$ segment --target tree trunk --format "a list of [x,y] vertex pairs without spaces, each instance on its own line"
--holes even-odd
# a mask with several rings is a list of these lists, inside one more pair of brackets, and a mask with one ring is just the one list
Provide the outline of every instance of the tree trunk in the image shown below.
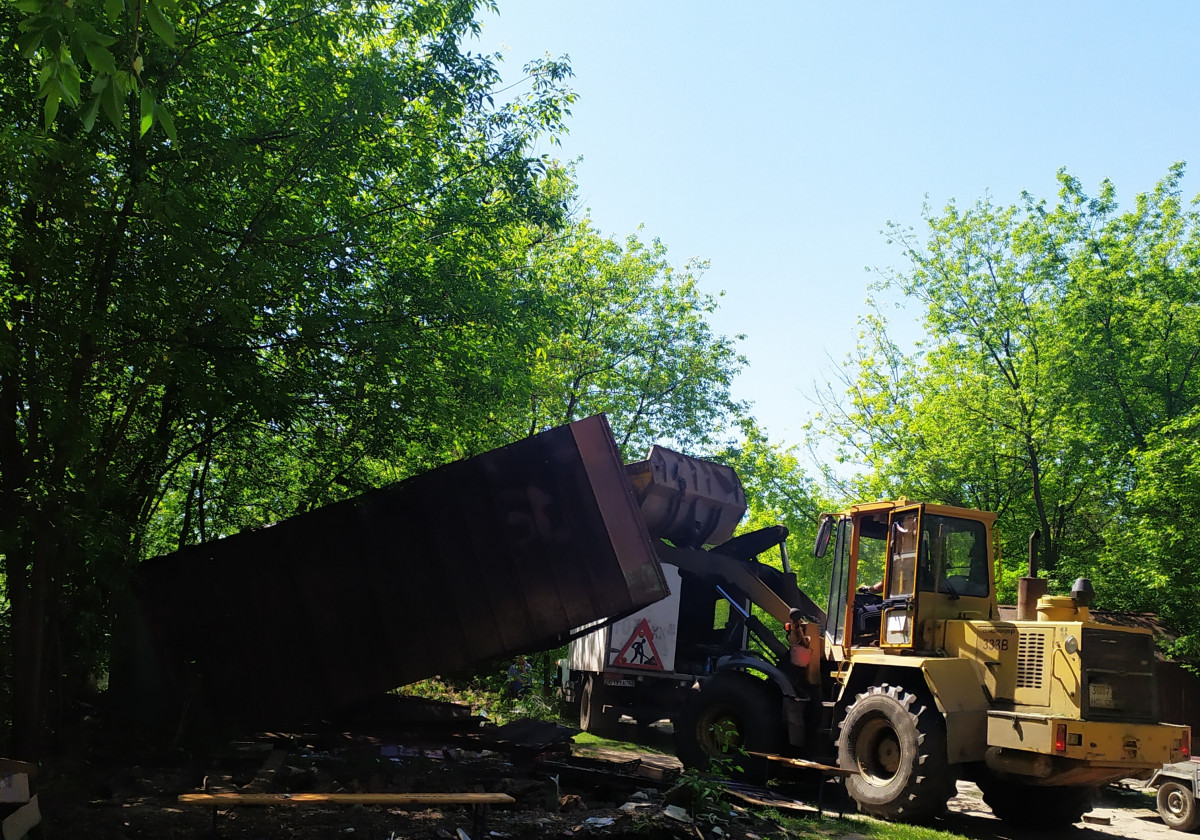
[[54,551],[47,524],[39,523],[26,586],[19,591],[10,591],[12,610],[13,689],[12,726],[9,755],[20,760],[35,761],[39,758],[42,745],[43,713],[43,655],[45,650],[46,608],[51,581],[50,566]]

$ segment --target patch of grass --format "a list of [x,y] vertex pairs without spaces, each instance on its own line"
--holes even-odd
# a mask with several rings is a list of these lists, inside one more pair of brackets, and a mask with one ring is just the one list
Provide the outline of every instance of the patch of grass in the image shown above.
[[962,835],[923,826],[886,822],[854,817],[841,818],[795,817],[775,811],[772,819],[787,831],[788,836],[802,838],[846,838],[854,836],[882,840],[970,840]]
[[436,677],[420,681],[398,689],[397,693],[443,702],[457,703],[469,707],[472,713],[483,716],[499,725],[523,718],[533,718],[554,721],[558,719],[557,702],[534,691],[526,691],[515,698],[507,689],[503,675],[491,678],[478,678],[467,681],[452,681]]
[[797,838],[837,838],[838,840],[855,835],[864,836],[860,828],[860,821],[853,819],[840,819],[809,817],[798,818],[772,811],[769,818],[784,830],[786,837]]
[[[633,741],[618,740],[600,737],[592,733],[586,732],[581,732],[572,739],[577,746],[594,749],[608,749],[665,755],[674,755],[673,751],[644,743]],[[630,726],[631,734],[635,729]],[[573,721],[569,725],[576,725]]]

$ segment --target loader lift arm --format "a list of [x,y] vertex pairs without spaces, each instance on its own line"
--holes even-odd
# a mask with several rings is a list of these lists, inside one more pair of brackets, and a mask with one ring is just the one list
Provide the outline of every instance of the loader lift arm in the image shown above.
[[[665,545],[656,546],[660,559],[681,569],[700,575],[725,579],[742,591],[757,605],[782,623],[790,621],[790,612],[795,607],[822,626],[825,621],[825,612],[807,595],[799,589],[793,576],[752,560],[744,561],[721,554],[721,545],[710,551],[677,548]],[[786,538],[786,528],[782,533]]]

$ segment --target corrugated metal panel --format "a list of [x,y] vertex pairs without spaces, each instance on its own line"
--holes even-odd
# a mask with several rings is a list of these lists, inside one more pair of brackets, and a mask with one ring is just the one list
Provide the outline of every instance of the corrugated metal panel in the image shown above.
[[575,628],[599,619],[628,614],[667,595],[667,588],[605,418],[593,417],[266,528],[187,549],[143,564],[138,590],[145,621],[176,699],[182,703],[198,679],[208,712],[222,723],[257,724],[291,722],[419,679],[508,654],[551,647]]

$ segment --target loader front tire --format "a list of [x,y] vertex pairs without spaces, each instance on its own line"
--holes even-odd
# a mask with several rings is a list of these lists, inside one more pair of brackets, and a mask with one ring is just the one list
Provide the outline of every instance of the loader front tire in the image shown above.
[[743,754],[747,752],[777,753],[783,741],[781,694],[764,681],[742,673],[725,673],[713,678],[693,693],[673,722],[677,757],[687,767],[702,770],[727,770],[736,775],[747,775],[759,772],[765,762]]
[[997,818],[1015,826],[1050,829],[1061,829],[1078,822],[1086,812],[1091,810],[1096,799],[1098,789],[1087,786],[1037,786],[991,776],[978,781],[985,802]]
[[933,702],[899,687],[883,684],[858,695],[843,719],[838,744],[838,766],[853,772],[845,781],[848,792],[862,813],[882,819],[909,822],[925,821],[942,813],[955,790],[954,775],[948,761],[944,721]]

